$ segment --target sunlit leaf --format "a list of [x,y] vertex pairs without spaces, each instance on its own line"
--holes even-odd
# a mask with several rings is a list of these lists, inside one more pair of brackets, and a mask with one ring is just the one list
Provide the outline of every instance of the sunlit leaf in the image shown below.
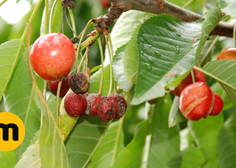
[[230,15],[232,17],[236,17],[235,10],[236,6],[236,2],[233,0],[219,0],[219,6],[226,15]]
[[234,159],[236,156],[236,130],[236,115],[235,115],[230,118],[230,119],[226,121],[220,133],[219,138],[218,144],[219,148],[219,153],[218,157],[220,166],[222,168],[231,168],[236,167],[236,160]]
[[[67,157],[65,148],[62,137],[58,128],[55,120],[53,115],[49,108],[46,104],[46,102],[42,97],[41,92],[35,88],[33,88],[33,93],[34,99],[37,105],[39,106],[43,113],[43,123],[41,128],[41,132],[39,140],[39,144],[41,163],[42,167],[56,167],[61,168],[59,167],[65,168],[69,168],[68,158]],[[58,158],[60,158],[59,160],[58,162]]]
[[61,31],[62,25],[61,27],[62,23],[62,17],[63,9],[61,3],[61,1],[57,0],[55,0],[52,5],[50,9],[49,10],[50,14],[49,21],[49,32],[52,33],[60,33]]
[[[25,151],[28,146],[30,141],[33,137],[35,132],[39,130],[40,124],[40,119],[41,111],[37,106],[34,101],[33,96],[33,86],[28,67],[27,60],[26,52],[24,52],[23,55],[15,69],[12,75],[12,79],[10,80],[5,93],[4,92],[5,98],[4,97],[5,103],[5,107],[8,112],[11,112],[19,116],[23,122],[25,127],[25,137],[22,144],[16,149],[15,148],[16,154],[16,160],[18,161],[23,152]],[[43,88],[43,82],[42,80],[38,78],[38,84],[41,89]]]
[[189,119],[189,125],[190,131],[194,138],[196,142],[196,143],[200,148],[206,159],[210,160],[216,158],[217,156],[218,146],[217,144],[219,135],[222,128],[223,127],[224,119],[222,114],[217,114],[219,115],[212,117],[213,116],[209,116],[205,119],[203,118],[196,122],[197,121],[190,121]]
[[122,89],[125,91],[127,91],[131,88],[132,84],[128,82],[128,80],[125,75],[124,68],[124,62],[123,64],[125,53],[126,48],[127,47],[123,46],[122,47],[117,49],[116,53],[113,59],[113,69],[114,77],[117,82],[117,85]]
[[22,55],[24,49],[21,39],[13,39],[15,40],[8,41],[0,45],[0,100],[1,102],[3,92],[4,92],[11,77],[15,67],[16,66],[18,61]]
[[21,158],[17,164],[16,164],[15,168],[19,168],[26,167],[31,168],[29,167],[37,168],[41,168],[41,162],[39,150],[39,139],[38,141],[40,133],[41,132],[37,132],[33,139],[32,140],[31,144],[23,154]]
[[126,47],[124,59],[124,67],[125,75],[128,80],[128,82],[134,84],[137,78],[138,66],[139,57],[138,52],[137,45],[138,47],[137,40],[138,32],[140,28],[140,25],[138,25],[134,30],[132,34],[132,36]]

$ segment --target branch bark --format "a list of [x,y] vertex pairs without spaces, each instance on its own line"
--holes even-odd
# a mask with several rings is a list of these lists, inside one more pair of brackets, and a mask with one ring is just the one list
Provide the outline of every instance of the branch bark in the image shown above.
[[[192,22],[197,20],[203,18],[201,15],[185,9],[173,4],[163,0],[109,0],[112,4],[112,6],[120,8],[124,11],[126,11],[132,9],[148,12],[158,14],[169,14],[182,20],[188,22]],[[218,35],[222,36],[233,37],[233,30],[234,24],[226,22],[220,22],[211,33],[211,35]]]

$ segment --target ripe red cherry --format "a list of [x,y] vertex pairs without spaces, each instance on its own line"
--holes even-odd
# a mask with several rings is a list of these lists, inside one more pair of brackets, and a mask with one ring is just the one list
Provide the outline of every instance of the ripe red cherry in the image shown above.
[[223,103],[224,105],[222,98],[216,93],[214,93],[215,99],[214,105],[212,110],[210,114],[208,115],[214,116],[220,113],[223,107]]
[[[69,89],[70,88],[69,84],[69,80],[71,76],[71,74],[69,74],[63,79],[61,87],[60,94],[59,96],[62,97],[64,97]],[[49,81],[48,85],[51,92],[56,96],[57,95],[58,83],[59,85],[59,80],[55,80],[57,81]]]
[[203,117],[207,117],[207,116],[211,111],[213,107],[214,103],[214,95],[208,85],[202,82],[198,82],[198,83],[191,84],[186,87],[185,88],[182,92],[180,96],[179,103],[179,107],[181,112],[187,119],[191,120],[196,121]]
[[[189,85],[193,83],[192,76],[190,72],[179,84],[175,89],[175,90],[170,92],[174,93],[176,96],[180,96],[181,93],[184,88]],[[203,73],[200,71],[193,69],[194,76],[195,78],[195,82],[203,82],[205,83],[206,81],[204,73]]]
[[87,101],[84,95],[82,94],[69,93],[65,98],[64,102],[64,106],[66,111],[70,116],[75,117],[79,116],[84,113],[87,107]]
[[111,4],[110,3],[108,0],[100,0],[101,5],[105,8],[109,8]]
[[42,78],[46,80],[56,80],[60,78],[62,76],[66,76],[70,71],[73,65],[75,57],[75,52],[73,44],[68,37],[62,34],[56,33],[49,33],[51,34],[47,34],[40,37],[35,41],[31,50],[30,57],[30,61],[33,68],[36,73]]
[[222,49],[222,50],[217,58],[217,60],[235,60],[236,58],[236,48],[234,47],[229,47],[231,48],[226,48]]

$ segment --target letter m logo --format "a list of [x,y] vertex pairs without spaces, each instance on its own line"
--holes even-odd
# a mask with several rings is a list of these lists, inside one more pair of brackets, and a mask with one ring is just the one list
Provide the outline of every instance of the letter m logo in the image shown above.
[[14,141],[18,141],[19,136],[18,133],[18,127],[17,125],[12,123],[6,124],[0,123],[0,128],[2,128],[3,132],[3,139],[4,141],[8,141],[9,139],[9,128],[13,129],[12,130],[13,135],[12,136]]

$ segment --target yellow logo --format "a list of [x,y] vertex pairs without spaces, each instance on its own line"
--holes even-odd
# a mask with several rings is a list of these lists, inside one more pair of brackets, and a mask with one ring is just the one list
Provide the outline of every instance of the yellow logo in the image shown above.
[[1,112],[0,115],[0,151],[8,151],[16,149],[23,141],[25,136],[25,127],[21,119],[16,115],[12,113],[8,112]]

